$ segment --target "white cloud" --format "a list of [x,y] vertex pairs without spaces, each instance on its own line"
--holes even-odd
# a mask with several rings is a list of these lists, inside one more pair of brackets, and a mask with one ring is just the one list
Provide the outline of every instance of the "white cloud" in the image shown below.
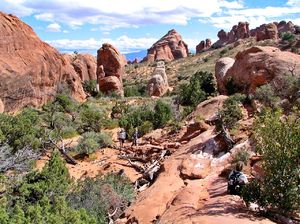
[[51,23],[53,24],[49,24],[46,29],[47,32],[61,32],[61,26],[57,23]]
[[91,51],[93,51],[96,55],[96,51],[101,47],[103,43],[109,43],[115,46],[123,53],[128,53],[146,49],[152,46],[153,43],[157,41],[157,39],[155,38],[131,38],[125,35],[124,35],[115,39],[105,38],[97,40],[94,38],[92,38],[84,40],[74,40],[66,39],[46,41],[47,42],[54,47],[59,49],[64,52],[68,51],[68,52],[76,50]]
[[287,5],[293,6],[297,6],[300,7],[300,1],[298,0],[288,0]]
[[[50,1],[40,0],[4,0],[9,7],[5,7],[9,13],[15,13],[20,16],[30,14],[34,14],[35,18],[46,21],[54,21],[57,23],[65,23],[75,28],[84,24],[89,23],[97,25],[102,25],[102,29],[106,31],[122,27],[137,27],[141,25],[152,23],[153,24],[162,24],[160,23],[185,25],[193,17],[208,17],[225,9],[238,9],[243,8],[243,4],[241,0],[210,0],[208,4],[203,5],[203,1],[195,0],[135,0],[84,0],[54,0]],[[0,10],[4,8],[1,3]]]
[[52,13],[44,13],[40,14],[36,14],[34,17],[38,20],[44,21],[48,21],[52,22],[54,19],[54,17]]

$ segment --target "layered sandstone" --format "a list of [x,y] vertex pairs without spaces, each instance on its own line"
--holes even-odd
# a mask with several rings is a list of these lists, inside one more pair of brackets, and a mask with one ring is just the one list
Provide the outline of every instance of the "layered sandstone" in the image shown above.
[[51,100],[56,94],[58,90],[63,86],[69,87],[74,98],[81,101],[85,99],[85,94],[81,84],[81,80],[72,67],[57,50],[40,40],[31,27],[20,20],[15,16],[6,14],[0,12],[0,95],[5,107],[5,111],[16,111],[26,106],[30,106],[37,107]]
[[183,41],[181,36],[176,30],[172,29],[168,33],[155,43],[152,46],[148,51],[147,56],[142,60],[144,61],[151,62],[156,61],[163,60],[167,62],[171,61],[175,59],[184,58],[188,56],[188,45]]

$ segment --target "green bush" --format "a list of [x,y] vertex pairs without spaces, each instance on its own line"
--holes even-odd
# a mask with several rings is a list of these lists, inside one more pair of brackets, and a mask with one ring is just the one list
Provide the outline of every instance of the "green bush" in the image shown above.
[[96,223],[96,219],[92,216],[87,214],[87,213],[84,209],[76,210],[67,205],[65,197],[71,186],[71,180],[68,171],[63,162],[60,158],[58,153],[54,152],[51,157],[50,161],[45,166],[41,172],[32,172],[28,174],[20,181],[14,181],[5,189],[9,189],[5,193],[4,198],[1,194],[0,199],[2,202],[0,205],[0,223],[6,224],[15,223],[48,223],[52,224],[61,223]]
[[241,107],[241,103],[242,103],[246,100],[246,96],[242,94],[236,94],[229,97],[229,98],[224,101],[223,107],[218,113],[218,115],[220,119],[219,123],[216,125],[217,131],[219,131],[221,127],[221,125],[224,125],[226,129],[232,130],[231,129],[235,128],[238,121],[243,118],[243,113]]
[[281,40],[284,41],[292,42],[296,37],[293,33],[289,32],[285,32],[281,34]]
[[240,161],[244,163],[246,165],[247,165],[250,157],[250,155],[247,149],[248,148],[242,148],[242,149],[233,155],[233,161],[232,159],[231,164],[235,164],[239,162]]
[[260,101],[264,106],[272,108],[276,108],[278,104],[280,99],[276,94],[273,88],[270,84],[266,84],[268,85],[264,85],[258,88],[255,93],[254,98]]
[[125,86],[124,91],[124,96],[127,97],[145,96],[147,95],[147,92],[146,87],[147,86],[139,84],[141,85]]
[[103,111],[89,104],[83,104],[80,109],[79,116],[77,122],[79,126],[79,132],[83,133],[84,132],[91,131],[100,132],[102,127],[102,122],[105,117]]
[[96,96],[98,94],[97,87],[97,80],[86,80],[85,82],[84,80],[83,87],[84,91],[92,96]]
[[80,139],[79,143],[76,148],[76,151],[81,154],[90,154],[94,152],[96,150],[100,148],[107,147],[112,145],[112,140],[110,136],[108,134],[104,133],[87,132],[83,134],[81,139]]
[[224,56],[228,51],[227,47],[226,49],[225,47],[224,49],[220,51],[219,56],[220,54],[220,57]]
[[196,72],[191,78],[189,83],[185,83],[180,86],[179,89],[179,101],[181,105],[187,106],[191,106],[195,107],[201,102],[207,99],[207,97],[215,94],[216,93],[216,89],[213,76],[212,73],[211,73],[200,71],[201,72]]
[[91,215],[96,217],[99,224],[103,223],[108,223],[108,212],[112,213],[116,208],[118,209],[114,217],[119,217],[124,211],[129,204],[134,201],[135,195],[134,189],[131,183],[127,178],[114,174],[110,174],[104,177],[87,178],[78,182],[78,184],[74,190],[69,194],[68,199],[68,203],[75,209],[85,209]]
[[15,116],[8,115],[4,114],[0,114],[0,118],[1,142],[5,143],[10,146],[13,150],[15,152],[25,147],[29,147],[34,149],[38,149],[42,144],[44,137],[45,139],[44,131],[41,127],[41,121],[38,115],[38,112],[32,109],[24,109],[21,113]]
[[148,121],[146,121],[142,123],[138,128],[139,133],[142,135],[144,135],[150,132],[154,129],[152,122]]
[[158,100],[154,108],[153,121],[154,128],[160,128],[164,127],[171,118],[172,115],[171,111],[171,107],[167,104],[163,102],[160,100]]
[[300,165],[299,159],[300,157],[300,115],[299,111],[283,119],[281,111],[272,112],[271,110],[266,110],[265,114],[256,119],[254,131],[257,151],[262,155],[262,165],[264,172],[263,178],[250,183],[245,189],[243,193],[243,197],[246,202],[255,202],[265,209],[281,213],[293,212],[300,209]]
[[58,94],[56,97],[56,98],[53,103],[56,104],[60,105],[62,109],[62,112],[66,112],[69,113],[75,111],[77,107],[77,105],[74,99],[68,95],[64,94]]

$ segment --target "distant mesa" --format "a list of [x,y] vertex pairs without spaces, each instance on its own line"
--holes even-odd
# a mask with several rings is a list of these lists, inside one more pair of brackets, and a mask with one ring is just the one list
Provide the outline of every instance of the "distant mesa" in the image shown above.
[[127,62],[122,54],[115,47],[110,44],[104,43],[101,48],[97,52],[97,78],[100,90],[106,94],[112,92],[120,96],[124,95],[122,80],[123,75],[125,70],[125,62],[127,65]]
[[155,43],[152,46],[147,52],[147,56],[143,59],[143,62],[152,62],[156,61],[163,60],[166,62],[172,61],[176,59],[184,58],[188,56],[188,46],[182,39],[181,35],[174,29],[170,30],[168,33]]
[[83,101],[86,96],[82,87],[82,81],[72,65],[55,49],[46,43],[40,40],[39,38],[30,27],[15,16],[0,12],[0,95],[6,112],[11,112],[16,111],[26,106],[30,106],[37,107],[51,100],[56,94],[58,90],[65,86],[69,88],[74,98],[79,101]]

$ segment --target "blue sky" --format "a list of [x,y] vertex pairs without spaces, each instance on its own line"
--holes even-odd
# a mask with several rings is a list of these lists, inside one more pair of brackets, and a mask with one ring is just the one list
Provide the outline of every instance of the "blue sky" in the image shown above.
[[188,43],[190,50],[194,50],[196,45],[203,39],[211,38],[214,42],[217,38],[217,32],[222,28],[229,31],[231,27],[241,21],[246,21],[250,22],[250,28],[254,28],[264,23],[283,20],[290,20],[296,24],[300,25],[300,0],[104,0],[0,0],[0,10],[7,13],[12,13],[18,16],[33,28],[40,38],[63,52],[72,52],[76,50],[80,52],[89,52],[95,54],[103,42],[109,42],[116,46],[123,53],[134,52],[149,48],[152,44],[169,30],[175,28],[183,37],[184,41]]

